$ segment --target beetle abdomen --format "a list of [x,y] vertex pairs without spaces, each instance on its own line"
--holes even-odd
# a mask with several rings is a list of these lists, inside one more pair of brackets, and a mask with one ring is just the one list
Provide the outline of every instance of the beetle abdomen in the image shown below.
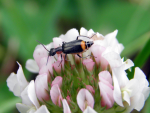
[[63,42],[62,49],[63,53],[67,54],[78,53],[85,51],[82,49],[86,48],[86,44],[84,48],[84,41],[82,40],[75,40],[70,42],[64,43]]

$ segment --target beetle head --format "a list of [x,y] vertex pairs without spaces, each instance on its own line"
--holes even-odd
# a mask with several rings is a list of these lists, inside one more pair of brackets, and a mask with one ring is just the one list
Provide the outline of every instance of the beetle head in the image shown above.
[[92,41],[87,41],[86,44],[87,48],[89,48],[95,43]]
[[49,52],[49,56],[54,56],[56,53],[54,48],[51,48]]

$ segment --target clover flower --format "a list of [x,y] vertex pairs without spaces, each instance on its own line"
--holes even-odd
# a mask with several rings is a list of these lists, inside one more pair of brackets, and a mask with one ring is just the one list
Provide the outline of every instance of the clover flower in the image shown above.
[[[129,58],[125,61],[121,60],[120,54],[124,48],[122,44],[117,41],[116,36],[118,31],[117,30],[104,36],[102,34],[96,33],[91,29],[89,31],[84,28],[80,28],[80,33],[76,29],[72,29],[68,31],[65,35],[61,35],[58,37],[53,38],[53,42],[45,46],[48,50],[61,46],[63,42],[69,42],[73,40],[76,40],[77,36],[81,36],[79,38],[83,40],[91,40],[95,43],[88,50],[83,52],[81,56],[87,58],[80,58],[74,54],[68,54],[66,61],[65,56],[62,52],[62,59],[59,53],[49,57],[48,62],[47,61],[48,53],[46,49],[41,45],[37,45],[34,51],[33,56],[34,59],[27,60],[26,64],[26,68],[30,71],[37,74],[36,79],[28,82],[25,77],[21,66],[18,62],[19,68],[17,74],[11,73],[7,80],[7,84],[9,88],[14,94],[22,99],[22,103],[17,103],[16,106],[19,112],[24,113],[24,112],[37,113],[77,113],[96,113],[98,112],[105,113],[109,112],[114,113],[118,112],[123,113],[128,113],[135,109],[139,111],[143,108],[145,102],[149,95],[150,91],[149,84],[144,73],[142,72],[140,68],[136,67],[135,70],[134,78],[129,80],[127,76],[126,70],[135,65]],[[91,39],[87,38],[83,36],[91,37]]]

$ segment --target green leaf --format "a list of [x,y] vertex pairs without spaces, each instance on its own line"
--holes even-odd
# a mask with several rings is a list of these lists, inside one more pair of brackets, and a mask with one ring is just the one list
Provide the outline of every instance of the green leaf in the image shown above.
[[150,37],[148,36],[150,36],[150,32],[148,32],[146,33],[140,37],[135,40],[130,42],[125,48],[121,54],[121,56],[126,56],[130,57],[132,55],[138,51],[136,50],[142,48],[145,43],[148,42],[148,41]]
[[150,106],[149,108],[150,102],[150,97],[149,97],[146,103],[145,108],[143,113],[150,113]]
[[[150,54],[150,49],[149,51],[150,47],[150,38],[149,40],[148,39],[144,47],[135,59],[134,62],[135,66],[142,68],[142,67],[145,63],[148,58],[149,58]],[[150,37],[150,36],[149,34],[149,39]]]
[[4,113],[9,112],[15,108],[16,104],[16,103],[21,102],[21,99],[17,97],[14,98],[5,100],[4,102],[0,104],[1,107],[0,112],[0,113]]

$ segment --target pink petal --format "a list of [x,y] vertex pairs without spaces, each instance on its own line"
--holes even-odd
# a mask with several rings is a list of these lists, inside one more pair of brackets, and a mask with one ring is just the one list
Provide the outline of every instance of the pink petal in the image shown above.
[[78,105],[83,112],[85,110],[87,106],[86,105],[90,106],[92,109],[94,106],[94,99],[90,92],[86,89],[82,88],[84,89],[81,89],[78,93],[77,97],[77,101]]
[[100,82],[106,85],[112,89],[113,91],[114,86],[113,88],[112,84],[110,84],[107,80],[100,76],[99,78]]
[[[41,45],[37,45],[37,46],[34,51],[33,56],[38,65],[39,65],[41,58],[46,57],[47,57],[48,53],[48,51]],[[51,46],[52,48],[52,43],[46,46],[46,47],[49,51],[50,50]],[[49,49],[48,48],[49,45]]]
[[98,63],[99,64],[101,60],[101,56],[102,54],[105,50],[105,48],[99,45],[93,45],[90,49],[94,56],[95,57],[97,57],[95,59],[97,64]]
[[84,62],[83,63],[86,67],[88,71],[92,71],[95,64],[95,61],[94,63],[92,59],[86,59],[82,61]]
[[111,84],[112,84],[112,79],[110,73],[107,71],[101,71],[98,76],[99,76],[100,79],[101,77],[106,80]]
[[102,70],[106,70],[109,63],[108,62],[103,56],[101,56],[100,63]]
[[58,84],[54,85],[51,87],[50,94],[52,101],[55,105],[57,105],[61,107],[61,100],[63,99],[58,85],[56,85]]
[[46,74],[41,74],[43,75],[39,75],[36,77],[35,84],[35,89],[38,99],[43,102],[43,100],[49,100],[50,98],[50,97],[48,93],[48,75]]
[[[39,74],[41,74],[45,73],[49,74],[50,71],[51,75],[53,74],[53,69],[52,64],[54,63],[55,59],[53,57],[49,57],[48,64],[47,61],[47,57],[43,57],[42,59],[41,57],[40,68]],[[46,64],[47,62],[47,66]]]
[[108,107],[106,107],[107,109],[112,107],[114,103],[113,92],[113,90],[108,86],[101,82],[99,82],[100,94],[102,98],[101,100],[101,104],[103,107],[106,106]]
[[71,113],[71,111],[67,102],[66,99],[64,99],[62,100],[63,108],[63,113]]
[[49,74],[48,67],[46,66],[44,66],[40,69],[39,74],[39,75],[46,74],[44,73]]
[[67,96],[66,99],[68,103],[69,105],[71,101],[70,96]]
[[56,77],[55,78],[52,82],[51,87],[54,85],[56,85],[57,84],[60,88],[62,84],[62,77],[60,76],[58,76]]
[[[64,59],[62,62],[61,61],[57,61],[58,62],[53,63],[52,65],[54,68],[56,72],[60,73],[62,68],[64,68]],[[60,62],[62,63],[60,65]]]

